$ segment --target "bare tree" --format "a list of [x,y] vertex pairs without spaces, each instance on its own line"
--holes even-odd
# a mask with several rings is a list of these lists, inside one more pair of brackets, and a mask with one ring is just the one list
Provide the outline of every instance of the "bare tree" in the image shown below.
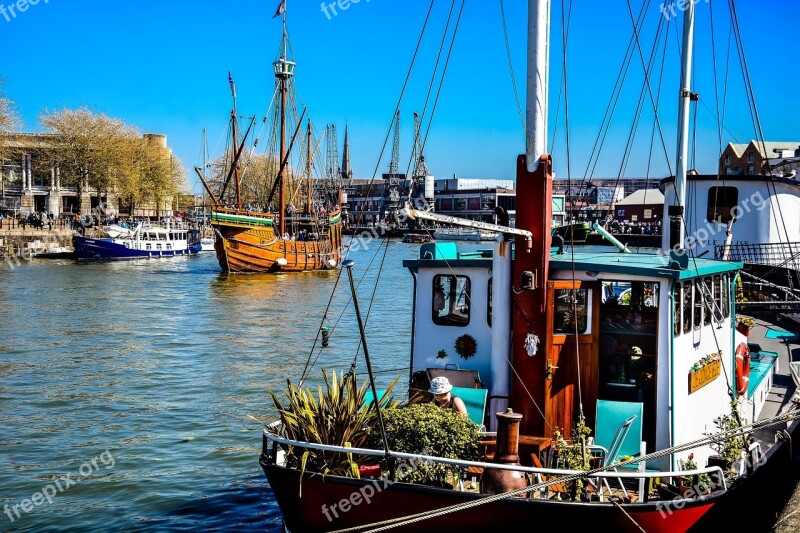
[[0,78],[0,173],[4,179],[3,163],[8,156],[10,151],[7,140],[8,136],[21,126],[21,121],[16,111],[14,102],[7,97],[3,88],[4,82]]

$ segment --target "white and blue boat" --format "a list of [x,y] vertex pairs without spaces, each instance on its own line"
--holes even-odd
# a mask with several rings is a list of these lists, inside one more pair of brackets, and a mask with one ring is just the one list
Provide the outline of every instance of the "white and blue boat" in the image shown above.
[[200,235],[199,230],[189,229],[177,229],[169,226],[163,227],[158,226],[144,227],[140,225],[128,235],[117,235],[116,237],[96,238],[77,235],[73,236],[73,247],[77,259],[123,259],[196,255],[201,249]]

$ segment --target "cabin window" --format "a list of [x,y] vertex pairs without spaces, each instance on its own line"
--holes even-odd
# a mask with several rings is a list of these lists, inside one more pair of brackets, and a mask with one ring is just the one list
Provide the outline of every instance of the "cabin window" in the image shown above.
[[727,319],[730,315],[730,292],[728,276],[727,274],[722,276],[721,284],[721,307],[723,315]]
[[673,296],[674,328],[673,332],[675,337],[680,336],[682,329],[682,316],[681,318],[682,303],[681,283],[677,282],[673,289]]
[[707,220],[711,222],[726,224],[732,220],[735,221],[734,210],[738,203],[738,189],[735,187],[710,187],[708,195],[707,214]]
[[703,314],[703,299],[701,290],[702,281],[701,279],[697,279],[694,284],[694,317],[693,324],[695,329],[699,329],[701,327]]
[[580,334],[586,333],[588,328],[588,312],[590,301],[590,293],[588,289],[559,289],[554,292],[555,309],[553,327],[554,333],[567,334],[575,334],[577,325],[577,333]]
[[487,302],[487,314],[486,312],[488,326],[491,327],[492,323],[492,278],[490,277],[488,281],[487,288],[487,295],[488,293]]
[[703,324],[707,326],[711,324],[714,303],[713,290],[713,283],[711,282],[711,278],[707,277],[703,279],[703,283],[701,287],[702,292],[704,313],[703,318]]
[[444,275],[436,275],[433,281],[433,305],[432,312],[433,322],[438,325],[463,327],[468,325],[470,320],[470,280],[467,276]]
[[692,328],[692,296],[693,292],[692,287],[692,281],[686,281],[683,285],[683,313],[682,311],[683,329],[683,333],[689,333]]
[[715,322],[721,322],[724,317],[723,290],[721,284],[721,276],[717,275],[713,277],[712,289],[714,293],[714,305],[713,314]]

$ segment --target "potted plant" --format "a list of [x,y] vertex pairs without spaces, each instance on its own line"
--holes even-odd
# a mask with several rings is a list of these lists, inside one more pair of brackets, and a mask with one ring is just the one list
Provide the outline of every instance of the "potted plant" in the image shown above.
[[755,324],[754,320],[750,317],[746,316],[741,316],[738,318],[737,329],[738,331],[748,337],[751,329]]
[[[323,371],[323,383],[314,389],[296,386],[289,381],[283,391],[285,398],[280,398],[276,391],[269,391],[282,423],[282,436],[293,440],[358,448],[364,447],[370,436],[378,431],[378,418],[374,402],[366,403],[369,384],[365,381],[359,388],[351,372],[341,376]],[[281,445],[286,452],[289,464],[306,472],[321,472],[349,477],[360,477],[360,462],[371,462],[370,457],[361,457],[346,453],[307,449]],[[381,409],[385,413],[396,409],[400,403],[393,400],[391,392],[397,382],[395,377],[381,399]]]
[[[557,467],[569,470],[590,470],[592,457],[587,448],[586,441],[592,431],[586,425],[584,420],[579,420],[573,429],[572,434],[572,443],[567,442],[559,430],[555,430],[554,435],[554,446],[557,456]],[[583,498],[584,480],[579,478],[577,480],[568,482],[565,487],[567,492],[572,500],[575,500],[579,493]]]
[[[735,433],[714,438],[709,445],[718,454],[709,458],[708,463],[709,466],[715,465],[722,467],[723,471],[728,473],[729,475],[735,472],[732,468],[742,457],[747,445],[746,437],[740,433]],[[739,414],[737,410],[737,402],[731,402],[731,412],[714,419],[714,423],[716,427],[715,433],[730,432],[738,429],[742,426]]]
[[[690,477],[681,475],[678,479],[678,487],[680,495],[684,496],[690,489],[694,489],[695,492],[699,491],[710,492],[710,481],[707,474],[695,474]],[[690,471],[697,470],[698,466],[693,460],[693,453],[690,453],[686,461],[679,458],[677,462],[679,471]]]

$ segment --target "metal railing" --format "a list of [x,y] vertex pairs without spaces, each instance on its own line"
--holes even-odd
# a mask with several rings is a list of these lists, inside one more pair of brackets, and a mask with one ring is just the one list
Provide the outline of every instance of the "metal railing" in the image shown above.
[[[740,261],[751,264],[756,264],[793,269],[800,269],[800,243],[737,243],[729,246],[729,260]],[[725,248],[725,244],[715,244],[715,255],[718,259],[722,258]]]

